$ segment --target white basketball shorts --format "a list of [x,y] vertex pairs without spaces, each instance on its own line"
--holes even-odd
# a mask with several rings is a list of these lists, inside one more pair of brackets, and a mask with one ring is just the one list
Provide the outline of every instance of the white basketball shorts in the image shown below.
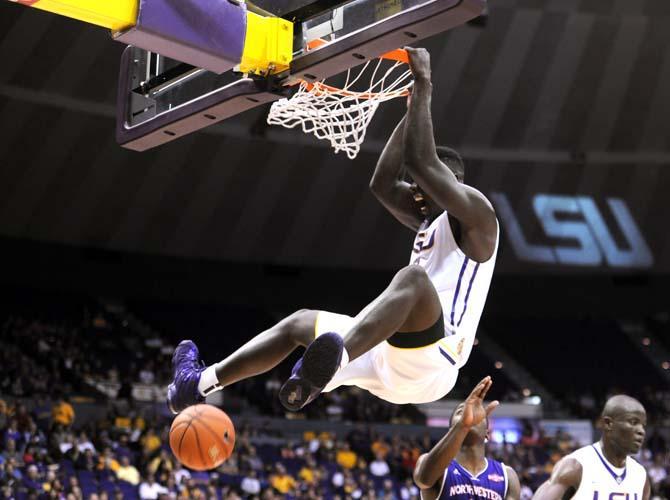
[[[464,336],[456,334],[444,338],[427,346],[415,348],[401,348],[395,347],[384,341],[351,362],[337,372],[323,392],[329,392],[342,385],[353,385],[369,391],[380,398],[395,404],[416,404],[432,402],[442,398],[452,389],[456,382],[459,370],[468,359],[463,355],[469,355],[474,337],[469,339]],[[348,316],[319,310],[315,325],[315,336],[330,332],[334,332],[344,337],[354,325],[355,318]]]

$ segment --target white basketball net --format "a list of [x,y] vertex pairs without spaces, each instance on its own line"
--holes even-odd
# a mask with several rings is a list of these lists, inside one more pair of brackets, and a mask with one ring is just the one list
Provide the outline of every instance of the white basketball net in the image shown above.
[[[380,103],[398,97],[407,95],[413,81],[411,72],[406,64],[396,61],[386,70],[381,69],[383,59],[378,59],[376,65],[366,62],[358,74],[354,76],[355,69],[347,70],[346,81],[342,88],[336,88],[326,84],[322,81],[313,83],[302,81],[298,90],[291,98],[280,99],[272,104],[267,120],[268,124],[292,128],[300,125],[303,132],[312,134],[319,139],[328,140],[335,152],[344,151],[351,160],[355,158],[365,137],[366,130]],[[369,68],[373,69],[367,87],[363,76]]]

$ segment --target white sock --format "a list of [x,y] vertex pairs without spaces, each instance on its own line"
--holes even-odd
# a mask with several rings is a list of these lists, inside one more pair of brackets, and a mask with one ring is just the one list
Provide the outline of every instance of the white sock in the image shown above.
[[198,385],[198,390],[202,396],[206,396],[212,393],[223,389],[223,387],[219,382],[216,374],[215,365],[211,365],[204,370],[201,374],[200,379]]
[[342,356],[339,370],[340,369],[344,368],[349,362],[349,356],[347,351],[345,347],[343,347],[343,348]]

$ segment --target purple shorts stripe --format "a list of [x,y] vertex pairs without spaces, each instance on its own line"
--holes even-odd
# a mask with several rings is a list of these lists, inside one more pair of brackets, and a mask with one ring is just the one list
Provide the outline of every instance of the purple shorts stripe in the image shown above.
[[456,361],[444,350],[440,347],[438,347],[440,352],[452,365],[456,365]]

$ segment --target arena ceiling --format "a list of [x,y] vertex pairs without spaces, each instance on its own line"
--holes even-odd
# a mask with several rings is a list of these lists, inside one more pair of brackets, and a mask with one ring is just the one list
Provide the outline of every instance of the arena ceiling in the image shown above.
[[[113,140],[116,80],[122,46],[112,41],[106,31],[8,2],[0,2],[0,233],[3,237],[160,255],[296,265],[381,269],[395,268],[407,261],[412,237],[378,206],[366,187],[383,143],[404,110],[404,103],[385,104],[373,121],[364,150],[353,162],[295,131],[268,129],[262,122],[267,109],[258,109],[145,154],[122,150]],[[437,141],[460,148],[470,163],[469,181],[487,193],[503,191],[526,219],[525,203],[537,192],[597,196],[626,199],[662,270],[669,270],[670,242],[663,212],[668,213],[667,195],[670,181],[670,3],[665,0],[630,1],[590,0],[492,0],[486,27],[466,26],[426,41],[433,58],[433,111]],[[528,220],[529,239],[538,238],[538,225]],[[508,269],[520,269],[507,246]]]

